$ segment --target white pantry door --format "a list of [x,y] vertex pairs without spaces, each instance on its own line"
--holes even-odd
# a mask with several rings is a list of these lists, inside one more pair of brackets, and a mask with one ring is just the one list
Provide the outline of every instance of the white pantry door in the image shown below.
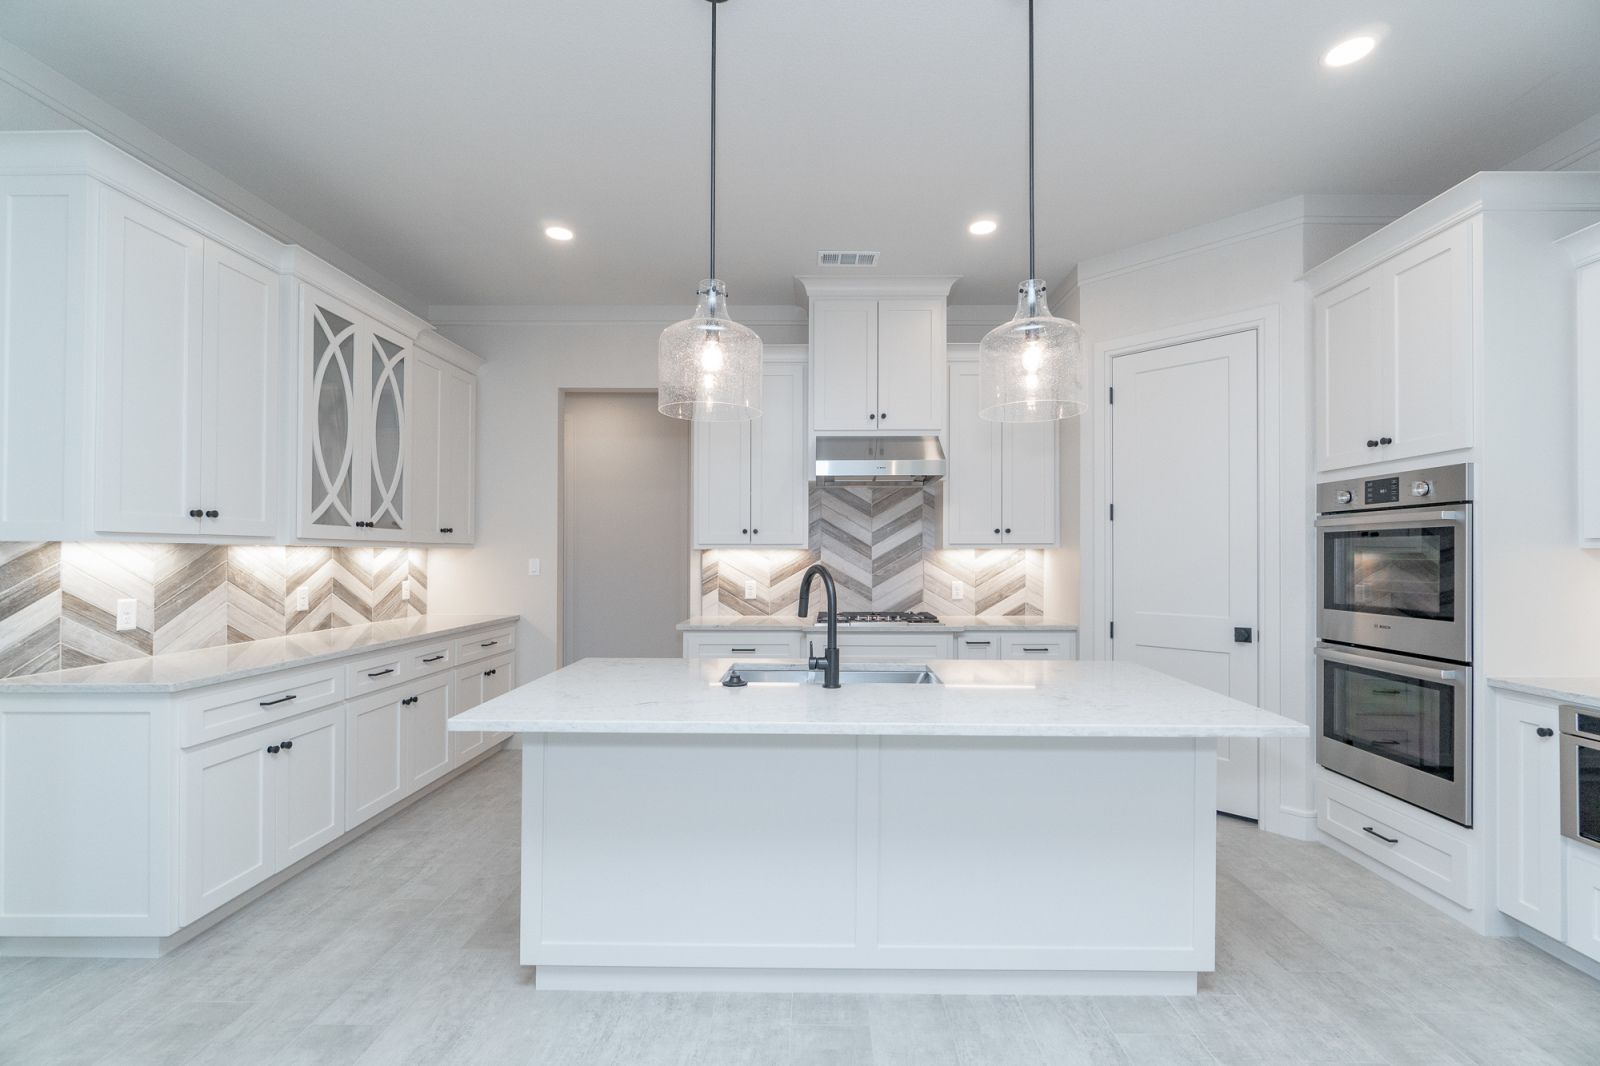
[[[1258,598],[1257,335],[1253,330],[1120,356],[1112,359],[1112,517],[1114,658],[1137,662],[1254,705],[1258,698],[1257,609]],[[1249,818],[1259,817],[1258,740],[1224,739],[1218,742],[1218,809]],[[1250,630],[1247,643],[1236,627]]]

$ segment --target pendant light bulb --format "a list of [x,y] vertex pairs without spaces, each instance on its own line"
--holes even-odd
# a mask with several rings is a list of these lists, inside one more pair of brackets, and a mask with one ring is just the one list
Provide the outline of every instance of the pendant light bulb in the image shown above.
[[979,414],[983,419],[1004,422],[1027,422],[1057,420],[1078,415],[1084,408],[1082,381],[1083,359],[1082,331],[1075,322],[1052,316],[1047,305],[1045,283],[1036,276],[1035,253],[1036,245],[1034,139],[1034,0],[1028,1],[1028,140],[1029,278],[1018,289],[1017,309],[1012,320],[992,329],[979,345]]
[[755,332],[728,317],[726,289],[715,272],[716,224],[717,7],[726,0],[711,0],[709,270],[698,290],[699,300],[694,315],[663,330],[658,343],[658,408],[661,413],[676,418],[712,421],[747,421],[760,416],[763,345]]

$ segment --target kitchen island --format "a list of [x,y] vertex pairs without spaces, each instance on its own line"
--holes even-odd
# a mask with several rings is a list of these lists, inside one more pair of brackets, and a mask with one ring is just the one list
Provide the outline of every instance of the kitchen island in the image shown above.
[[[849,664],[842,689],[785,682],[723,686],[732,660],[589,659],[556,671],[451,719],[450,729],[518,733],[523,751],[521,956],[543,988],[1192,994],[1214,959],[1216,738],[1304,737],[1306,726],[1131,663],[946,661],[885,665],[912,678],[925,667],[923,683],[855,684],[870,664]],[[740,671],[761,679],[760,664],[740,662]]]

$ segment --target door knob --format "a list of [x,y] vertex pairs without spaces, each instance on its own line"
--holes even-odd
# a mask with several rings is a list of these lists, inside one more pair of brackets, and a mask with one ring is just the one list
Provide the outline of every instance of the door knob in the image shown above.
[[1234,627],[1233,638],[1235,643],[1248,644],[1253,642],[1253,629],[1249,627]]

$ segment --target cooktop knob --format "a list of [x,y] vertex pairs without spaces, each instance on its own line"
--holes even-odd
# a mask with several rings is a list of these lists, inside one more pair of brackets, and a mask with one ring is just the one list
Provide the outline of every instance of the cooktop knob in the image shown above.
[[1336,494],[1336,499],[1339,504],[1350,504],[1353,500],[1353,493],[1347,489],[1340,489]]
[[1411,489],[1411,494],[1415,497],[1425,497],[1431,494],[1432,490],[1432,486],[1430,482],[1425,480],[1418,480],[1413,482]]

